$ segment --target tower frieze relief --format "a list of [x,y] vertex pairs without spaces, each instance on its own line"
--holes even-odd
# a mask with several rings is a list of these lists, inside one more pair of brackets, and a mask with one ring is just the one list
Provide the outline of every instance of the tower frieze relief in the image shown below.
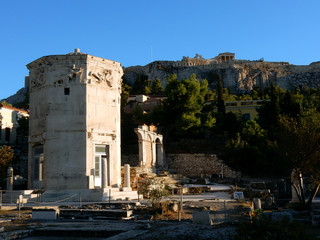
[[47,76],[45,72],[46,68],[46,66],[44,64],[40,63],[38,69],[30,74],[30,78],[31,88],[32,89],[39,87],[45,84]]
[[94,71],[96,72],[90,71],[88,75],[90,76],[93,81],[94,82],[99,84],[103,83],[102,84],[106,83],[109,87],[113,87],[113,79],[112,70],[107,70],[105,69],[101,71]]
[[84,71],[83,64],[75,64],[73,63],[63,68],[55,74],[53,82],[54,86],[58,86],[67,84],[78,83],[84,83]]

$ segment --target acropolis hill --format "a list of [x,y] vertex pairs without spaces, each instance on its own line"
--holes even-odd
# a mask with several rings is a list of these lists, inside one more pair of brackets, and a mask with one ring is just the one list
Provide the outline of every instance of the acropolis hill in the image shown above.
[[[164,86],[168,78],[171,74],[177,74],[179,80],[185,79],[194,73],[198,79],[207,79],[211,88],[214,88],[216,83],[215,76],[219,74],[223,82],[223,86],[230,89],[232,93],[236,93],[249,91],[256,87],[264,88],[268,86],[272,83],[279,86],[284,89],[294,90],[297,87],[307,86],[311,88],[317,88],[320,83],[320,61],[311,63],[308,65],[295,65],[288,62],[269,62],[262,59],[256,60],[237,60],[234,53],[224,52],[211,59],[205,59],[200,55],[196,54],[195,58],[184,57],[179,61],[155,61],[143,66],[133,66],[124,68],[123,81],[132,84],[138,79],[148,79],[152,81],[156,79],[162,80]],[[14,95],[4,100],[12,104],[23,101],[28,90],[26,88],[22,88]]]
[[181,61],[155,61],[150,63],[145,66],[138,66],[128,67],[124,69],[124,73],[123,80],[132,83],[139,78],[152,80],[161,79],[165,84],[170,74],[177,74],[179,80],[187,78],[192,74],[196,74],[199,79],[207,79],[213,87],[215,83],[211,77],[217,74],[220,74],[224,87],[228,88],[234,93],[251,90],[256,86],[263,88],[273,83],[285,89],[293,89],[300,86],[306,86],[316,88],[320,82],[320,62],[315,62],[308,65],[294,65],[287,62],[267,62],[262,59],[256,60],[237,60],[234,53],[220,53],[217,57],[209,59],[205,59],[200,55],[197,54],[194,58],[183,57]]

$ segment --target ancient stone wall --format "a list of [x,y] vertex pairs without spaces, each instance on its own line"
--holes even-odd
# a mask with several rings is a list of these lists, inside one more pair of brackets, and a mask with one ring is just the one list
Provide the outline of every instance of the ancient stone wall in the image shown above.
[[223,176],[225,177],[236,178],[241,176],[241,173],[236,171],[225,165],[223,161],[219,159],[215,154],[204,154],[200,153],[196,154],[167,154],[167,163],[169,172],[174,172],[185,176],[194,177],[198,177],[202,175],[211,175],[215,174],[221,176],[223,170]]

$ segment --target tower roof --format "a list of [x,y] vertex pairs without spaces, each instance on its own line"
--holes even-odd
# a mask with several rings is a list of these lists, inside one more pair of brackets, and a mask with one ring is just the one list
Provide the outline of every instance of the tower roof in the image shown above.
[[84,53],[81,53],[79,48],[76,48],[73,53],[69,53],[62,55],[49,55],[41,57],[26,65],[28,69],[29,69],[36,65],[37,64],[46,63],[49,61],[56,61],[65,60],[69,58],[76,60],[83,60],[85,61],[91,59],[89,60],[94,60],[107,63],[112,63],[110,64],[117,66],[115,65],[121,66],[121,63],[119,62],[95,56]]

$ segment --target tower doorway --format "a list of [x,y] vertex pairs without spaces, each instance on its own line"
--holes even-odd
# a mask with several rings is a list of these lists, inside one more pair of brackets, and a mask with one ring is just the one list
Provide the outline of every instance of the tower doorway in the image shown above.
[[110,170],[109,149],[109,145],[95,145],[94,169],[94,184],[95,188],[100,188],[105,187],[110,185]]

